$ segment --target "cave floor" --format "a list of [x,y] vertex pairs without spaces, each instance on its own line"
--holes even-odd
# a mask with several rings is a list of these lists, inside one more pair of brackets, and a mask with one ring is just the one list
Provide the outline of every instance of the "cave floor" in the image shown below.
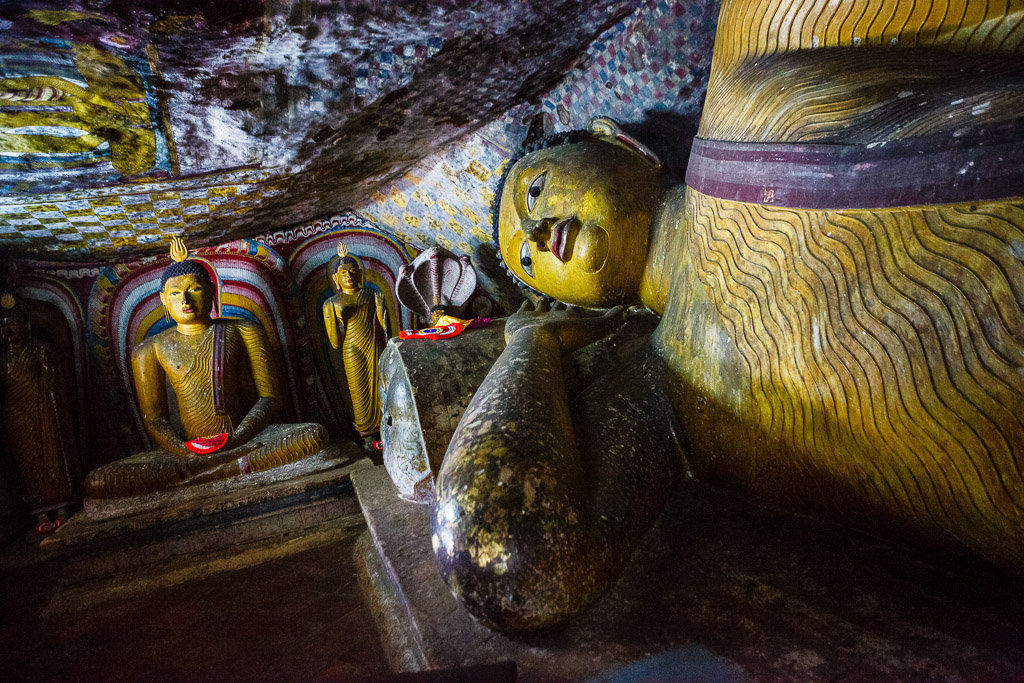
[[139,597],[106,602],[84,611],[62,612],[47,609],[56,586],[56,573],[39,559],[38,546],[19,539],[0,551],[0,670],[7,681],[319,681],[377,679],[389,673],[374,623],[363,602],[353,559],[354,534],[330,544],[246,568],[221,572],[206,578],[158,590]]

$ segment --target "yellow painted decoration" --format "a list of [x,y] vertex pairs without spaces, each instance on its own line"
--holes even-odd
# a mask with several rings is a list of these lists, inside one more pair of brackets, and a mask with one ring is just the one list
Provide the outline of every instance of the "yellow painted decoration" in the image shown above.
[[[277,467],[312,455],[327,446],[327,432],[320,424],[272,424],[280,412],[282,402],[275,361],[263,328],[259,324],[237,319],[212,318],[216,288],[202,264],[187,259],[187,248],[177,237],[170,246],[174,261],[166,272],[160,303],[177,325],[139,343],[132,354],[132,372],[141,415],[148,433],[157,448],[95,469],[86,479],[87,495],[104,498],[146,494],[181,485],[191,485]],[[194,439],[208,439],[224,433],[230,435],[223,449],[202,457],[191,452],[185,443]],[[170,421],[166,384],[175,392],[181,424],[180,429]]]
[[[75,66],[89,84],[85,88],[66,79],[48,76],[34,76],[0,79],[0,100],[4,101],[4,109],[0,113],[0,151],[9,154],[73,154],[91,151],[103,143],[109,144],[112,165],[120,174],[133,175],[150,170],[155,164],[156,141],[145,92],[139,77],[124,60],[111,53],[91,45],[76,43],[73,47]],[[37,162],[45,165],[72,166],[84,162],[72,159],[67,161]],[[54,106],[41,110],[39,105],[44,102]]]
[[60,24],[73,21],[90,20],[109,22],[108,18],[100,14],[91,12],[85,12],[74,10],[31,10],[26,14],[37,22],[52,26],[56,26]]
[[376,368],[387,337],[386,308],[383,296],[363,286],[363,271],[358,261],[350,255],[344,243],[339,243],[336,269],[331,278],[337,293],[325,302],[323,308],[324,323],[329,342],[334,349],[341,349],[344,372],[355,430],[363,437],[379,431],[381,415]]

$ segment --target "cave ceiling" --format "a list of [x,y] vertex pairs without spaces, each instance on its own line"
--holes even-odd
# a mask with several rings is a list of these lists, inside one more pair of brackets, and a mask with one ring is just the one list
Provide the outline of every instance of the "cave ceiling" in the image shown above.
[[168,236],[182,233],[192,247],[252,236],[336,213],[365,199],[420,161],[549,89],[571,70],[592,39],[641,4],[612,0],[524,2],[518,0],[366,1],[317,2],[293,0],[88,0],[78,3],[17,1],[0,3],[0,250],[9,255],[60,260],[112,261],[160,253]]

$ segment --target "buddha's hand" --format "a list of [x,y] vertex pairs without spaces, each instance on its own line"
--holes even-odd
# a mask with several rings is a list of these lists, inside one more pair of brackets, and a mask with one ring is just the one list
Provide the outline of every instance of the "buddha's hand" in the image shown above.
[[558,302],[551,306],[544,300],[535,308],[531,301],[526,301],[517,312],[510,317],[506,323],[505,330],[506,341],[509,342],[514,336],[526,334],[552,334],[556,336],[563,352],[570,352],[588,345],[607,335],[620,326],[625,319],[625,310],[622,305],[606,310],[585,310]]

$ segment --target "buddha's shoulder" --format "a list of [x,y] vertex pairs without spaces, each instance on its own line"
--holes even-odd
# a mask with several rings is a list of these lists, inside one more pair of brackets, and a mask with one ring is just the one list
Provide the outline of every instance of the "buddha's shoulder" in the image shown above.
[[167,345],[177,333],[175,328],[172,327],[155,335],[148,337],[134,347],[132,352],[132,356],[138,358],[155,352],[162,347]]
[[265,335],[264,329],[258,322],[237,318],[220,318],[219,324],[224,324],[229,334],[237,334],[246,337],[250,337],[254,335]]

